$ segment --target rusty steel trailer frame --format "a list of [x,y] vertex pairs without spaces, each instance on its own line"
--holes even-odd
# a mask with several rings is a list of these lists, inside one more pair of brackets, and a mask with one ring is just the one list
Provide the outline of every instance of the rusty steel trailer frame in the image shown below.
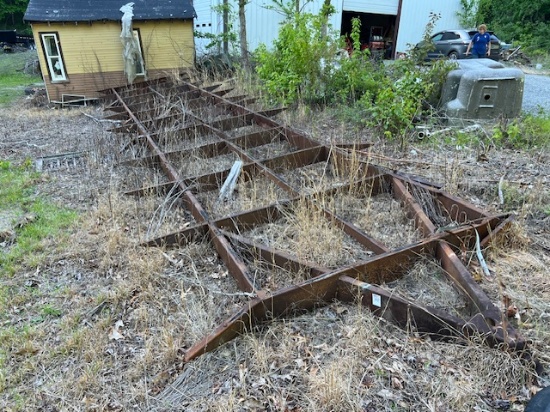
[[[359,301],[376,315],[396,323],[439,338],[454,336],[480,339],[486,344],[516,351],[523,357],[530,359],[526,341],[508,322],[506,317],[486,295],[457,254],[457,250],[474,250],[478,236],[483,248],[513,219],[511,215],[491,215],[421,179],[390,171],[366,160],[351,171],[352,157],[359,156],[368,145],[324,145],[272,119],[280,110],[257,112],[247,107],[253,100],[244,95],[227,97],[230,90],[216,85],[202,88],[184,79],[176,84],[165,79],[106,91],[107,109],[115,113],[108,117],[123,121],[113,131],[132,135],[129,144],[145,142],[149,155],[128,161],[129,165],[138,162],[161,168],[170,182],[127,192],[132,195],[180,193],[184,206],[198,223],[183,230],[147,241],[145,245],[166,247],[185,244],[207,236],[240,289],[252,295],[247,304],[185,352],[185,361],[190,361],[270,319],[291,315],[339,300],[347,302]],[[219,141],[193,147],[205,158],[233,152],[244,162],[241,179],[267,178],[288,195],[288,199],[265,206],[213,219],[196,196],[202,190],[219,188],[229,173],[229,169],[195,176],[182,176],[169,159],[175,152],[162,151],[160,142],[167,127],[178,132],[182,139],[199,137],[203,134],[216,135]],[[374,255],[367,260],[335,269],[328,269],[242,236],[243,232],[258,225],[274,221],[297,202],[304,202]],[[315,200],[315,195],[329,195],[359,187],[368,187],[372,194],[389,193],[399,202],[422,236],[422,240],[393,250]],[[379,285],[401,278],[413,264],[424,256],[432,256],[439,262],[447,277],[466,300],[469,315],[464,319],[437,308],[422,305],[396,295]],[[356,177],[349,184],[304,194],[281,177],[280,173],[319,162],[331,162]],[[243,257],[237,251],[243,249],[266,264],[292,271],[305,271],[309,279],[275,291],[264,290],[258,287]],[[260,160],[246,153],[243,148],[259,147],[275,140],[285,141],[296,150],[289,153]],[[429,199],[452,225],[443,227],[423,204],[421,197]],[[259,129],[232,137],[227,132],[251,125]]]

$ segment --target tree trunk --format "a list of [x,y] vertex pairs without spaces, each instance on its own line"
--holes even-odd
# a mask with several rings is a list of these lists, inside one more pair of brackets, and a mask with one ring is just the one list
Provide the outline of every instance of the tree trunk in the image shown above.
[[250,66],[249,63],[247,40],[246,24],[245,7],[249,0],[239,0],[239,12],[238,10],[240,27],[239,32],[240,48],[243,67],[247,72]]
[[331,0],[324,0],[324,3],[322,8],[323,18],[322,26],[321,30],[321,34],[324,40],[327,36],[328,26],[328,21],[330,14],[331,4]]
[[223,0],[223,17],[222,15],[223,23],[223,31],[224,35],[223,42],[223,53],[226,55],[230,54],[229,53],[229,41],[228,43],[229,21],[228,0]]

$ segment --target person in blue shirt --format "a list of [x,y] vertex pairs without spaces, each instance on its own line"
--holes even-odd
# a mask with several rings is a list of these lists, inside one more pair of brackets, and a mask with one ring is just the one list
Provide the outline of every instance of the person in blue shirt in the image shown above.
[[485,24],[481,24],[478,28],[478,32],[472,38],[468,46],[465,54],[467,55],[470,54],[470,49],[472,49],[472,58],[482,58],[490,56],[491,35],[487,32],[487,28]]

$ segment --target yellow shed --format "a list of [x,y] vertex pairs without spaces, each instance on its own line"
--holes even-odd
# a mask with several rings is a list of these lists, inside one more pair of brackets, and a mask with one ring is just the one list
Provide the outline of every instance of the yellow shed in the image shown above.
[[72,101],[99,97],[101,90],[165,76],[172,72],[193,66],[195,57],[193,30],[193,20],[195,13],[191,0],[136,0],[132,3],[112,0],[30,0],[24,19],[31,24],[39,58],[42,73],[50,101]]

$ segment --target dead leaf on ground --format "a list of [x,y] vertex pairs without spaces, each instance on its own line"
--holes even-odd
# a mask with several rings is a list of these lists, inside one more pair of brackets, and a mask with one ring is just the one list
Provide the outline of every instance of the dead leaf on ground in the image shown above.
[[120,328],[124,326],[124,324],[122,320],[118,320],[112,328],[109,334],[109,340],[119,340],[124,338],[124,335],[120,332]]

